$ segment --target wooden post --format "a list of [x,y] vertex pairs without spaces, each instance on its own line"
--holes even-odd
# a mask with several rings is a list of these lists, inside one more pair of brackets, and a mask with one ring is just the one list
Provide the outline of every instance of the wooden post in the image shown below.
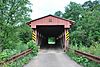
[[66,28],[64,31],[65,34],[64,39],[65,37],[64,42],[64,53],[66,50]]
[[35,29],[33,29],[32,35],[32,39],[37,45],[38,43],[37,34],[37,30]]
[[64,39],[65,41],[65,33],[63,31],[63,49],[64,47],[65,43]]
[[69,43],[69,32],[67,28],[66,35],[66,43],[67,49],[68,51]]
[[37,33],[38,45],[40,45],[40,33],[38,31]]
[[63,46],[62,38],[63,40],[63,35],[61,38],[61,48],[63,48],[63,47],[62,44]]
[[40,35],[39,33],[39,47],[41,45],[42,37],[41,33]]
[[37,30],[35,28],[36,38],[36,43],[38,46],[38,38],[37,34],[38,34]]
[[65,34],[64,45],[65,43],[64,47],[64,51],[66,51],[68,47],[69,43],[69,34],[68,29],[66,29],[64,30]]

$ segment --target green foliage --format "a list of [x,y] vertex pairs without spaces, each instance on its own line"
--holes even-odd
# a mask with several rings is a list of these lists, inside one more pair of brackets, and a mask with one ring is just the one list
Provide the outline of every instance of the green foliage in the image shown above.
[[55,37],[48,37],[48,44],[55,44]]
[[90,65],[89,64],[89,60],[84,57],[79,57],[75,58],[77,57],[72,57],[72,59],[76,61],[76,62],[80,64],[84,64],[84,66]]
[[37,47],[36,42],[35,44],[32,40],[27,43],[29,49],[30,47],[32,49],[32,53],[33,55],[37,55],[38,49],[40,47]]
[[[98,21],[100,17],[100,3],[96,0],[95,1],[91,2],[93,1],[87,1],[83,4],[78,4],[74,2],[70,2],[70,3],[69,5],[65,7],[65,12],[59,15],[58,16],[66,19],[70,19],[75,21],[75,22],[71,29],[69,30],[71,31],[70,36],[70,43],[72,44],[76,44],[81,45],[81,44],[85,46],[89,47],[95,43],[95,42],[100,43],[100,26],[99,28],[100,24],[100,21]],[[55,16],[57,13],[58,12],[55,12]],[[59,10],[58,13],[59,14]]]
[[[30,17],[30,12],[32,11],[30,7],[31,7],[31,3],[27,0],[1,0],[0,3],[0,51],[4,49],[12,49],[16,48],[13,46],[16,46],[19,41],[21,40],[26,43],[27,42],[31,39],[30,37],[32,37],[28,35],[32,34],[30,33],[27,31],[32,31],[27,27],[26,27],[24,23],[28,22],[29,21],[30,21],[29,15]],[[19,37],[19,35],[23,35],[25,34],[24,39],[23,37]],[[25,30],[25,27],[28,29],[30,30]],[[23,28],[24,32],[20,31],[21,30],[22,30]],[[25,36],[28,36],[26,39],[25,38]],[[28,32],[28,34],[26,34],[27,32]],[[28,38],[29,37],[30,38],[28,40]]]
[[84,66],[90,65],[89,64],[89,60],[84,57],[78,56],[74,53],[74,51],[69,50],[71,51],[67,52],[67,56],[68,54],[71,58],[72,59],[78,63]]
[[65,7],[65,11],[62,17],[66,19],[70,19],[76,21],[76,22],[79,20],[79,16],[82,12],[83,14],[83,9],[81,5],[74,2],[70,2],[70,4],[69,5]]
[[18,32],[19,34],[18,35],[19,39],[25,43],[26,43],[31,40],[32,40],[32,29],[28,26],[26,24],[22,24],[24,25],[19,26],[17,30],[20,32]]
[[18,42],[16,46],[13,46],[16,48],[10,49],[6,49],[1,52],[0,53],[0,61],[2,61],[6,60],[15,54],[16,54],[28,49],[28,45],[21,42],[19,42],[19,44]]
[[88,52],[94,55],[99,56],[100,56],[100,44],[96,44],[91,46],[90,47],[88,50]]
[[89,53],[97,56],[100,56],[100,44],[94,43],[96,44],[89,46],[91,47],[87,47],[81,44],[81,45],[74,44],[76,45],[70,45],[70,49],[71,48],[75,50],[79,50],[83,52]]
[[62,17],[62,12],[61,11],[57,11],[56,13],[55,11],[55,16]]
[[30,42],[27,42],[27,44],[22,43],[24,42],[19,42],[15,48],[17,49],[5,49],[4,51],[0,52],[0,61],[4,61],[8,59],[12,56],[21,52],[28,49],[32,49],[32,53],[29,54],[21,58],[20,58],[14,62],[13,62],[9,64],[4,64],[4,67],[21,67],[25,64],[28,63],[29,60],[33,58],[33,57],[37,55],[39,47],[38,49],[38,46],[36,45],[37,44],[32,41],[28,41]]
[[98,5],[99,3],[99,1],[95,0],[93,2],[89,0],[90,1],[86,1],[82,6],[86,9],[90,9],[93,10],[94,6]]
[[21,58],[16,61],[9,64],[4,64],[3,67],[24,67],[22,66],[26,64],[30,61],[29,60],[33,58],[33,55],[31,54],[30,54],[26,55],[26,56]]
[[69,49],[68,53],[67,51],[67,55],[68,55],[75,61],[85,67],[99,67],[100,65],[100,64],[98,64],[95,62],[91,61],[84,57],[76,55],[74,51],[75,50],[79,50],[83,52],[89,53],[97,56],[100,56],[100,44],[97,44],[93,46],[93,45],[89,47],[86,47],[82,45],[77,46],[77,43],[76,45],[72,46],[74,45],[70,45],[70,49],[71,48],[74,50]]
[[16,50],[20,52],[21,52],[28,49],[28,45],[23,43],[24,42],[21,42],[17,43],[17,45],[15,47]]
[[84,57],[78,56],[74,53],[73,53],[70,51],[71,52],[67,52],[67,53],[71,58],[72,59],[78,63],[85,67],[99,67],[100,65],[100,64],[98,64],[95,62],[91,61]]
[[0,61],[4,61],[11,57],[13,55],[17,53],[18,53],[18,51],[13,49],[14,50],[8,49],[6,49],[1,52],[0,53]]
[[5,25],[2,29],[2,34],[0,36],[0,44],[3,50],[4,49],[15,49],[15,46],[17,46],[17,43],[18,45],[21,40],[23,43],[26,43],[30,40],[32,40],[32,36],[30,35],[32,35],[31,31],[33,30],[31,29],[27,26],[24,24],[23,25],[16,27],[17,26],[7,25],[8,26]]
[[8,24],[15,25],[19,23],[19,24],[24,23],[30,20],[29,15],[31,11],[32,13],[31,7],[30,9],[31,5],[31,4],[29,0],[0,0],[0,20],[3,20],[3,24],[4,22]]
[[[0,61],[4,61],[11,57],[12,56],[21,52],[30,48],[29,45],[29,41],[33,39],[31,37],[32,33],[32,29],[29,28],[25,23],[31,20],[30,17],[30,13],[32,12],[31,5],[30,1],[28,0],[0,0]],[[38,49],[35,43],[30,43],[35,46],[31,46],[31,47],[33,51],[31,54],[26,55],[26,56],[21,58],[16,61],[11,63],[12,64],[4,64],[4,66],[2,67],[21,67],[29,61],[33,56],[37,55]]]
[[16,27],[9,25],[3,24],[1,27],[1,31],[0,40],[0,44],[4,50],[5,49],[12,48],[10,49],[14,48],[14,47],[19,40],[17,36],[15,35],[17,35],[16,31],[15,27],[16,29]]

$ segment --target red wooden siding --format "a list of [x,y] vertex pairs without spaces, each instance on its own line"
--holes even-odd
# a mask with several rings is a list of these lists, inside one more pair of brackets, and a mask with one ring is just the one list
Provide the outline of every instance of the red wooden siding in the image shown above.
[[68,20],[65,20],[61,18],[56,17],[56,16],[49,15],[44,17],[43,17],[32,21],[28,23],[31,27],[32,28],[36,28],[37,25],[64,25],[64,28],[70,28],[71,24],[72,26],[72,21]]

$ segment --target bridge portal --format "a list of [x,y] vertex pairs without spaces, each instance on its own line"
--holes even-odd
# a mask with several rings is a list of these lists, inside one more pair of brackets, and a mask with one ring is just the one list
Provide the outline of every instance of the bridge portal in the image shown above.
[[40,46],[40,48],[48,48],[46,49],[51,48],[64,48],[64,50],[66,50],[69,44],[69,30],[73,24],[73,21],[71,20],[62,19],[62,18],[51,15],[47,15],[49,16],[45,16],[31,21],[27,23],[33,30],[32,38],[34,42],[38,43],[36,44]]

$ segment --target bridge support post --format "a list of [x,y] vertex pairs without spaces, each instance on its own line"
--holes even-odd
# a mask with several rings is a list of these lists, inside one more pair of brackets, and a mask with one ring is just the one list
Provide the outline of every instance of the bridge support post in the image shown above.
[[37,45],[38,43],[37,31],[36,29],[33,29],[32,34],[32,39]]
[[42,35],[40,33],[39,35],[39,47],[41,45],[42,39]]
[[65,29],[64,31],[65,35],[64,44],[64,51],[68,50],[69,40],[69,34],[68,29]]
[[38,31],[37,33],[38,45],[40,45],[40,33]]

